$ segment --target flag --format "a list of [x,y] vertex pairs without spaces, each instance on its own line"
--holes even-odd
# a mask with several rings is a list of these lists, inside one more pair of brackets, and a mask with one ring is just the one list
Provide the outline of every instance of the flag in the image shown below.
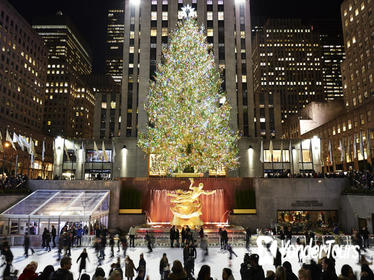
[[272,158],[273,156],[273,145],[272,140],[270,140],[269,149],[269,151],[271,155]]
[[363,138],[362,131],[360,131],[360,137],[359,142],[360,148],[360,152],[364,160],[365,157],[364,152],[364,147]]
[[25,149],[25,146],[28,152],[29,150],[29,143],[26,141],[25,136],[19,135],[18,138],[19,138],[21,143],[22,143],[22,145]]
[[344,160],[344,150],[341,139],[339,141],[339,148],[341,155],[341,162],[345,161]]
[[30,142],[31,152],[34,157],[35,155],[35,143],[30,137]]
[[263,145],[263,141],[261,138],[261,142],[260,157],[260,162],[264,163],[264,150]]
[[115,147],[114,143],[112,141],[112,162],[114,162],[116,154]]
[[2,134],[0,130],[0,152],[4,152],[2,141]]
[[[15,132],[13,132],[13,137],[12,142],[15,143],[19,143],[19,138]],[[15,146],[14,144],[14,149],[16,149]]]
[[300,157],[299,161],[303,162],[304,161],[303,156],[303,152],[302,139],[300,142]]
[[56,149],[55,140],[53,142],[53,157],[54,155],[53,161],[55,162],[57,159],[57,153]]
[[289,158],[291,165],[293,160],[292,149],[292,145],[290,140],[289,145]]
[[281,151],[281,162],[283,163],[284,162],[283,155],[283,141],[281,141],[281,149],[280,147]]
[[371,151],[371,147],[370,134],[370,130],[368,130],[367,133],[367,159],[370,159],[372,155]]
[[83,140],[81,144],[82,157],[82,161],[84,164],[85,160],[85,150]]
[[350,141],[350,137],[348,137],[347,144],[347,153],[349,157],[350,161],[352,161],[351,152],[351,146],[349,145],[351,145]]
[[329,153],[329,158],[330,164],[333,164],[333,160],[332,149],[332,145],[330,139],[329,141],[328,147]]
[[66,157],[67,161],[70,161],[70,157],[66,146],[64,142],[64,150]]
[[6,130],[6,141],[10,143],[15,150],[16,150],[16,148],[12,140],[12,138],[11,138],[8,130]]
[[94,140],[94,150],[97,152],[99,152],[96,142]]
[[42,160],[44,163],[45,155],[45,140],[43,140],[42,147]]
[[20,135],[18,135],[17,140],[18,145],[20,146],[22,151],[24,151],[24,147],[22,139],[22,136]]
[[106,152],[104,141],[102,141],[102,147],[103,159],[106,163],[107,162],[109,161],[108,156]]
[[354,134],[353,145],[353,154],[354,152],[353,158],[356,159],[357,157],[357,145],[356,147],[357,143],[357,139],[356,134]]

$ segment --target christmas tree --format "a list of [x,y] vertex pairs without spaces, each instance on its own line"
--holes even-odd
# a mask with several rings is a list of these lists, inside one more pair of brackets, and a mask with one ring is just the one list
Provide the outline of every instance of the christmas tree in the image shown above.
[[209,50],[203,28],[199,28],[197,21],[191,16],[193,10],[185,10],[186,17],[183,22],[179,22],[175,31],[171,35],[168,47],[163,50],[163,61],[157,67],[155,75],[155,81],[151,82],[148,98],[145,107],[149,120],[146,133],[139,135],[139,147],[149,155],[154,153],[157,158],[157,164],[152,169],[159,171],[165,171],[170,174],[174,172],[181,172],[192,167],[195,172],[205,172],[223,167],[230,169],[236,168],[238,164],[238,151],[237,142],[239,137],[237,132],[232,131],[229,126],[230,112],[231,108],[221,88],[221,81],[219,73],[214,62],[214,56]]

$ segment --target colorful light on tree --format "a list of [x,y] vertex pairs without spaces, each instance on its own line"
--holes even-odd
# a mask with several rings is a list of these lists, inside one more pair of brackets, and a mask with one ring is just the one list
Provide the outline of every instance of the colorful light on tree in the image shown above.
[[147,101],[144,108],[148,114],[149,122],[146,133],[140,134],[138,144],[141,149],[148,154],[155,154],[158,158],[155,169],[169,173],[181,172],[187,168],[193,167],[196,172],[206,172],[211,169],[216,169],[223,166],[229,169],[235,169],[238,164],[238,149],[237,142],[239,138],[238,133],[231,130],[229,124],[231,107],[225,97],[225,93],[221,89],[221,79],[215,64],[213,54],[209,50],[203,28],[199,28],[195,19],[188,17],[182,22],[178,23],[177,28],[171,36],[168,48],[163,50],[163,60],[157,67],[155,78],[151,83]]

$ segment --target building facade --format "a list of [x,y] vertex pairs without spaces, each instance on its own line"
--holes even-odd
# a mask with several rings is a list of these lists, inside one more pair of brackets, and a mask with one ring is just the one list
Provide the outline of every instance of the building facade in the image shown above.
[[[45,176],[51,175],[53,159],[52,154],[52,140],[44,136],[42,132],[45,101],[44,93],[47,76],[47,50],[44,46],[42,38],[34,31],[29,23],[6,1],[0,1],[0,8],[0,122],[0,131],[2,138],[0,145],[1,170],[8,175],[18,173],[26,174],[30,177]],[[21,141],[12,143],[18,137],[28,144],[32,141],[35,146],[34,160],[32,161],[29,153]],[[46,144],[45,157],[41,157],[43,140]],[[7,130],[12,140],[6,139]]]
[[107,17],[106,44],[105,46],[106,50],[105,65],[105,73],[113,78],[115,82],[121,84],[122,79],[123,61],[124,24],[124,12],[123,7],[113,8],[108,10]]
[[318,33],[313,31],[312,27],[302,24],[301,20],[295,19],[268,19],[263,28],[255,32],[255,37],[253,45],[254,104],[255,136],[268,137],[281,137],[281,123],[292,115],[297,115],[304,106],[313,101],[320,101],[324,100],[321,53],[321,47]]
[[[351,0],[345,0],[341,6],[341,13],[346,57],[341,66],[344,100],[343,109],[334,117],[327,121],[303,131],[302,121],[298,119],[299,124],[293,123],[290,127],[294,129],[294,134],[297,129],[300,136],[307,138],[317,135],[321,140],[321,155],[325,171],[369,170],[373,168],[373,164],[374,152],[373,148],[374,138],[374,79],[373,81],[374,69],[373,61],[374,53],[374,20],[372,16],[372,12],[374,8],[374,2],[370,0],[357,1]],[[318,115],[324,115],[332,111],[322,110]]]
[[45,46],[48,50],[48,63],[47,78],[45,92],[45,97],[44,120],[43,124],[44,130],[47,134],[53,136],[62,135],[70,137],[92,137],[93,127],[94,101],[94,96],[86,81],[86,76],[92,73],[92,63],[90,51],[68,17],[59,12],[54,16],[37,19],[33,26],[34,30],[43,38]]
[[94,139],[110,139],[114,137],[118,137],[121,123],[119,117],[120,119],[120,112],[121,96],[120,92],[121,88],[119,84],[115,82],[111,75],[91,75],[89,83],[91,86],[95,95],[95,105],[94,126],[94,130],[93,135]]

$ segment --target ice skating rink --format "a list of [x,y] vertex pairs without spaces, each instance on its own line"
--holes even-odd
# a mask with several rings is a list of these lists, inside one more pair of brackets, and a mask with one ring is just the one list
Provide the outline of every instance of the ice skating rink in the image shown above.
[[[203,263],[202,260],[202,251],[197,248],[197,253],[198,257],[195,261],[195,277],[197,277],[198,272],[203,264],[208,264],[211,268],[213,279],[222,279],[222,269],[228,267],[232,269],[236,280],[240,280],[240,264],[242,263],[244,255],[248,251],[244,248],[234,248],[234,252],[239,256],[233,258],[230,262],[228,252],[215,248],[209,248],[209,255]],[[159,263],[163,253],[166,253],[169,261],[172,264],[175,259],[183,261],[183,253],[181,248],[155,248],[152,253],[147,253],[147,248],[130,248],[126,251],[133,260],[135,265],[138,266],[139,254],[143,252],[147,265],[147,273],[151,280],[160,279],[159,270]],[[24,249],[21,247],[12,247],[11,249],[14,256],[14,260],[13,264],[15,269],[18,269],[20,274],[28,262],[33,260],[39,263],[37,272],[41,272],[45,266],[52,264],[56,270],[59,266],[57,259],[57,250],[53,249],[50,253],[42,249],[36,249],[34,255],[27,258],[23,257]],[[122,249],[119,254],[115,248],[115,258],[110,258],[110,248],[106,248],[106,257],[102,265],[107,277],[110,270],[110,265],[116,261],[117,256],[121,256],[121,263],[124,271],[124,259]],[[336,260],[336,271],[339,276],[342,265],[347,264],[352,265],[354,272],[359,272],[361,267],[357,264],[358,259],[348,258]],[[92,277],[98,264],[95,252],[93,248],[87,248],[89,259],[87,266],[87,273]],[[83,248],[72,248],[72,271],[74,275],[74,279],[78,279],[78,271],[79,265],[76,261]],[[294,253],[293,256],[285,257],[282,261],[289,261],[292,265],[293,270],[296,275],[300,267],[297,257]],[[271,270],[275,270],[274,266],[268,260],[268,264],[263,264],[264,271]],[[366,253],[370,259],[374,254],[374,251],[370,249]],[[260,259],[271,259],[270,252],[268,256],[260,255]],[[250,252],[257,253],[257,248],[252,248]],[[373,265],[369,266],[373,269]],[[2,273],[3,267],[0,272]]]

